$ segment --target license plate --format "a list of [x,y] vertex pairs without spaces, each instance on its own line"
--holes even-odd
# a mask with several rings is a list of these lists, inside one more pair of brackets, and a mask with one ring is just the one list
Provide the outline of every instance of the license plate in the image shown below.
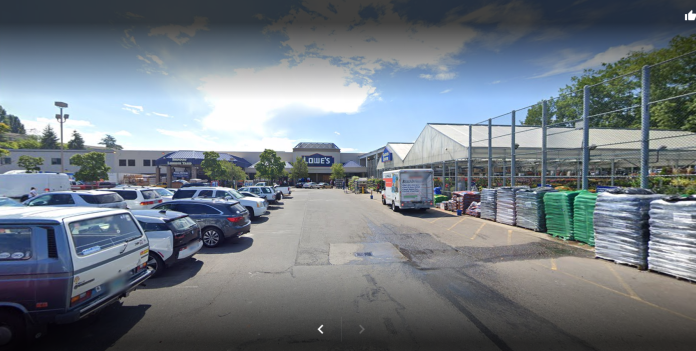
[[127,279],[124,275],[113,280],[109,283],[110,290],[113,291],[118,291],[126,285]]

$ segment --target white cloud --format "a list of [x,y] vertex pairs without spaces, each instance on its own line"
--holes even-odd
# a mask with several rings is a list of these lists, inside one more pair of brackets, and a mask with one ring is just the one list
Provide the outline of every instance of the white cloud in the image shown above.
[[164,62],[157,56],[153,54],[147,54],[145,55],[154,61],[160,66],[163,66]]
[[[446,72],[450,66],[459,63],[452,57],[463,50],[466,43],[474,39],[477,34],[475,30],[462,24],[461,18],[449,17],[437,25],[428,25],[421,23],[412,23],[394,11],[393,4],[387,1],[378,1],[364,0],[333,3],[334,12],[321,0],[307,0],[302,3],[303,7],[293,11],[267,28],[267,30],[281,32],[289,38],[283,43],[292,50],[291,55],[299,59],[303,54],[328,56],[339,59],[350,67],[355,75],[370,75],[386,65],[396,65],[402,68],[426,68],[436,71],[433,79],[451,79],[455,74]],[[360,18],[359,12],[370,4],[384,11],[377,20]]]
[[149,64],[150,63],[151,63],[150,61],[140,55],[137,55],[137,57],[138,59],[143,61]]
[[336,131],[334,132],[336,135],[340,135],[340,133]]
[[[256,124],[261,124],[284,112],[293,111],[301,111],[304,116],[313,114],[342,113],[350,114],[359,112],[360,107],[375,90],[371,85],[360,85],[346,80],[350,75],[348,68],[331,65],[329,61],[317,58],[308,58],[292,67],[289,60],[283,60],[280,65],[260,70],[238,69],[235,76],[209,76],[202,78],[203,83],[199,88],[212,108],[212,112],[201,121],[205,129],[223,131],[238,131],[238,124],[252,121]],[[257,136],[263,136],[265,133],[262,128],[258,128]]]
[[450,80],[455,78],[455,73],[454,73],[448,72],[450,73],[439,73],[434,75],[430,74],[420,74],[420,78],[422,78],[430,80]]
[[152,112],[152,114],[163,117],[171,118],[174,116],[170,116],[166,114],[154,112]]
[[593,55],[590,53],[579,52],[569,49],[562,50],[552,57],[551,56],[535,62],[541,66],[547,67],[551,66],[551,69],[542,74],[532,77],[533,78],[541,78],[566,73],[582,72],[585,69],[595,68],[600,66],[604,63],[612,63],[617,61],[626,56],[631,52],[640,51],[649,51],[654,48],[652,44],[638,43],[611,47],[603,52]]
[[498,80],[491,82],[491,84],[497,84],[501,83],[501,80]]
[[261,138],[240,136],[233,139],[225,138],[221,139],[203,132],[188,130],[184,131],[178,130],[173,130],[155,129],[160,133],[171,138],[162,140],[159,144],[161,148],[168,149],[180,149],[183,141],[185,141],[189,148],[196,149],[226,150],[235,151],[261,151],[268,148],[278,151],[286,151],[291,152],[297,140],[280,137],[265,137]]
[[126,104],[122,104],[127,107],[122,107],[122,109],[133,113],[137,115],[144,111],[142,106],[138,106]]
[[359,152],[358,149],[354,148],[341,148],[341,152],[346,153],[352,153]]
[[447,89],[441,92],[440,93],[440,94],[444,94],[448,93],[452,91],[452,89]]
[[119,131],[112,134],[114,135],[119,136],[131,137],[133,135],[129,132],[124,130]]
[[209,30],[207,27],[208,19],[204,17],[195,16],[192,24],[188,26],[176,25],[172,25],[156,27],[151,29],[148,35],[151,36],[164,35],[175,42],[180,45],[186,43],[191,38],[195,36],[197,31],[204,30]]

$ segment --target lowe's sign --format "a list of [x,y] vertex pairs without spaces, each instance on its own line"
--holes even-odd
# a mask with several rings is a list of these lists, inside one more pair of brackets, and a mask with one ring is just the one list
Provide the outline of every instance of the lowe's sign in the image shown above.
[[382,162],[386,162],[394,160],[393,159],[393,155],[391,151],[387,148],[385,146],[385,148],[382,155]]
[[309,156],[302,156],[302,157],[309,167],[331,167],[334,163],[334,157],[330,156],[326,156],[318,154],[314,154]]

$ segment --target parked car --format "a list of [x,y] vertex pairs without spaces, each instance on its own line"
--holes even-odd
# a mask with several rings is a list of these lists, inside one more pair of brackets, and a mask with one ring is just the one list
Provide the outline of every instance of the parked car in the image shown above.
[[201,237],[201,230],[198,224],[186,214],[181,212],[161,210],[135,210],[131,212],[137,220],[147,236],[149,242],[150,248],[148,260],[148,265],[153,271],[153,276],[155,276],[174,264],[190,257],[199,252],[203,245]]
[[295,185],[296,188],[303,188],[303,185],[306,183],[302,182],[297,182]]
[[163,188],[159,187],[152,187],[150,188],[156,192],[156,193],[160,195],[160,196],[164,202],[172,200],[172,198],[174,194],[174,192],[172,192],[168,189]]
[[268,203],[265,199],[246,198],[234,189],[221,187],[194,187],[190,188],[185,188],[181,189],[174,194],[173,199],[202,198],[218,198],[232,200],[236,200],[249,211],[250,217],[253,219],[261,215],[265,214],[268,207]]
[[212,185],[208,182],[191,182],[182,185],[181,188],[192,187],[208,187]]
[[244,187],[239,189],[239,191],[247,191],[260,196],[264,198],[269,202],[273,202],[273,203],[277,202],[282,199],[282,195],[280,192],[276,192],[273,188],[268,187],[254,186],[250,186],[248,187]]
[[287,196],[291,195],[291,190],[290,186],[285,185],[283,186],[280,185],[272,187],[277,191],[280,191],[283,196]]
[[124,187],[122,188],[113,188],[109,190],[118,194],[125,200],[129,209],[148,209],[164,201],[158,193],[154,189],[142,187]]
[[189,200],[174,200],[154,206],[152,209],[182,212],[188,214],[201,228],[203,244],[207,247],[215,247],[219,245],[226,239],[232,237],[237,237],[250,232],[251,226],[251,222],[249,218],[249,212],[237,201],[218,199],[191,199]]
[[46,324],[62,324],[75,322],[96,313],[112,303],[128,295],[153,274],[147,266],[148,239],[133,216],[127,210],[79,207],[62,208],[48,207],[19,207],[3,209],[0,213],[0,304],[0,337],[4,342],[2,349],[22,348],[25,337],[33,339],[46,333]]
[[67,207],[90,207],[113,208],[128,209],[128,204],[120,195],[113,191],[91,190],[86,190],[82,191],[58,191],[43,194],[23,202],[24,206],[44,206]]
[[0,207],[20,207],[23,205],[22,204],[10,198],[2,196],[0,196]]
[[320,188],[320,185],[316,183],[313,182],[303,183],[303,188],[309,188],[316,189]]
[[238,191],[239,193],[245,197],[251,197],[255,198],[264,199],[264,198],[260,196],[247,191]]
[[322,183],[318,183],[319,188],[331,188],[331,185],[328,183],[320,182]]

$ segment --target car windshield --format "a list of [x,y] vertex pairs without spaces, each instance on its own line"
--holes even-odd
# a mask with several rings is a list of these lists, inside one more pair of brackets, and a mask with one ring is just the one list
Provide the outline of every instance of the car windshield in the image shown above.
[[272,193],[271,189],[269,188],[264,188],[266,187],[262,188],[261,188],[264,193]]
[[16,201],[12,199],[8,198],[0,198],[0,206],[6,206],[17,207],[17,206],[21,207],[22,205]]
[[196,224],[190,217],[186,216],[187,217],[181,217],[174,220],[170,222],[173,227],[177,230],[181,230],[180,231],[188,229],[191,227],[196,225]]
[[235,190],[233,189],[231,189],[226,192],[235,199],[240,199],[244,197],[244,196]]
[[161,196],[172,196],[173,194],[173,193],[166,189],[162,188],[154,188],[153,190]]

